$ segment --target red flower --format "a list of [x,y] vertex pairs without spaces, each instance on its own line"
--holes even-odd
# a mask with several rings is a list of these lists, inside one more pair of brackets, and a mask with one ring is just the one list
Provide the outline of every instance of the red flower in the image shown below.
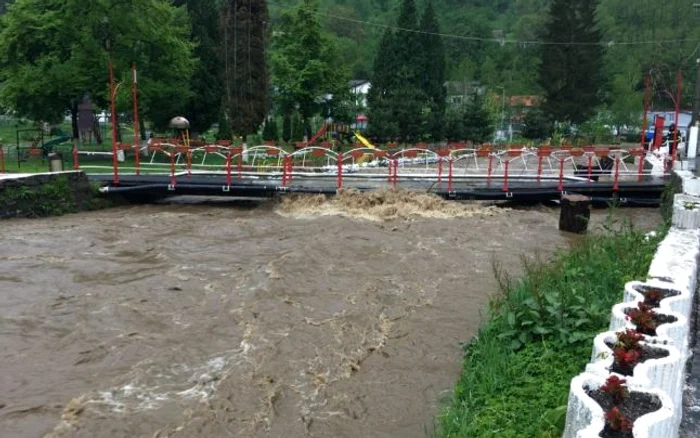
[[639,351],[635,350],[630,350],[628,351],[623,348],[619,347],[615,348],[613,352],[614,362],[619,368],[627,372],[632,372],[632,371],[639,361],[641,355]]
[[629,393],[626,384],[626,380],[618,377],[612,374],[606,381],[605,385],[601,386],[601,390],[611,396],[615,404],[620,404],[628,397]]
[[610,411],[605,414],[606,423],[611,430],[623,432],[631,431],[633,427],[633,423],[626,417],[622,413],[617,407],[613,407]]
[[643,341],[644,338],[642,334],[632,329],[628,329],[623,332],[619,332],[617,335],[618,340],[616,344],[617,347],[621,347],[627,350],[639,350],[639,342]]
[[636,326],[637,330],[647,333],[655,331],[657,327],[654,317],[656,315],[652,307],[639,301],[637,309],[633,309],[628,313],[627,318],[629,320]]

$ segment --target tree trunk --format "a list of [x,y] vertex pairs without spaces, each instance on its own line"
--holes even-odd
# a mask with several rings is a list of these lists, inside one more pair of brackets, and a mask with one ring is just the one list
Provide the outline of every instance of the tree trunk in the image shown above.
[[71,113],[71,122],[73,142],[74,149],[78,148],[79,139],[80,135],[78,123],[78,106],[77,102],[73,102],[70,109]]
[[561,201],[561,208],[559,226],[559,230],[582,234],[586,232],[588,227],[588,223],[590,219],[590,210],[591,198],[580,195],[563,195]]

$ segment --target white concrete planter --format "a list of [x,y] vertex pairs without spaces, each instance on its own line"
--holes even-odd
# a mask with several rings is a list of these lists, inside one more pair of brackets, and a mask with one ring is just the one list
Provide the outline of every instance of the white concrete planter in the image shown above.
[[[685,351],[687,346],[689,330],[688,318],[679,313],[655,309],[656,314],[671,316],[677,319],[675,322],[662,324],[656,329],[657,337],[661,341],[668,341],[681,351]],[[638,307],[636,302],[619,303],[613,307],[610,328],[611,331],[619,331],[623,329],[635,329],[635,325],[630,321],[628,321],[626,311]]]
[[700,228],[700,198],[683,194],[676,194],[674,198],[672,222],[673,226],[682,229],[695,229]]
[[[622,376],[624,378],[628,378],[637,385],[646,388],[656,388],[666,392],[680,412],[683,393],[683,381],[685,360],[678,348],[651,341],[646,341],[641,344],[668,351],[668,356],[660,359],[651,359],[637,365],[634,369],[633,375],[628,377]],[[595,338],[591,363],[587,365],[586,371],[599,376],[606,376],[611,374],[610,369],[613,364],[613,353],[606,343],[617,341],[617,332],[609,331],[600,334]]]
[[672,228],[665,239],[660,244],[650,266],[648,278],[665,281],[672,287],[682,291],[686,291],[693,296],[695,290],[698,268],[698,257],[700,253],[700,230],[681,230],[677,228]]
[[[607,377],[584,373],[574,378],[571,382],[566,425],[563,438],[598,438],[605,426],[604,412],[598,403],[586,394],[585,388],[598,388],[604,384]],[[673,403],[665,392],[654,389],[643,389],[628,380],[628,386],[631,391],[645,392],[656,396],[661,400],[662,408],[655,412],[642,416],[635,421],[633,432],[635,438],[668,438],[678,435],[678,426],[674,418]]]
[[700,178],[697,178],[692,172],[688,171],[676,171],[677,175],[682,178],[683,182],[683,193],[693,196],[700,196]]
[[673,312],[681,314],[689,320],[692,313],[693,295],[687,290],[682,290],[674,288],[672,284],[656,280],[650,280],[646,282],[630,282],[625,285],[624,302],[631,303],[642,302],[645,298],[643,292],[649,289],[661,289],[669,291],[673,291],[678,294],[661,300],[659,306],[660,310],[666,312]]

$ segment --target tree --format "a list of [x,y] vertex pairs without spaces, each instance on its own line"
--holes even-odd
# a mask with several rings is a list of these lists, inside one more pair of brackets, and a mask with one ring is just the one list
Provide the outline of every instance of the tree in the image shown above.
[[218,120],[221,106],[221,97],[224,93],[219,32],[219,17],[221,10],[218,0],[176,0],[172,2],[177,6],[186,6],[191,26],[191,39],[197,43],[194,53],[197,61],[190,85],[192,96],[187,102],[184,114],[190,122],[192,131],[200,133],[204,132],[214,123]]
[[317,17],[318,5],[317,0],[303,0],[294,13],[285,15],[273,40],[273,47],[271,58],[274,85],[276,89],[276,99],[283,114],[298,109],[303,120],[306,120],[321,110],[323,98],[328,95],[341,94],[347,88],[348,76],[344,69],[336,63],[336,51],[331,41],[324,35]]
[[523,125],[522,134],[525,138],[538,141],[548,138],[552,130],[552,123],[543,112],[539,108],[526,114],[525,118],[523,120]]
[[292,137],[292,122],[291,115],[289,114],[284,114],[283,118],[282,137],[282,138],[285,143],[289,143],[291,141]]
[[263,139],[266,141],[278,141],[278,129],[276,121],[274,117],[270,117],[265,123],[263,131]]
[[371,79],[371,87],[368,93],[368,103],[369,109],[368,113],[370,133],[373,137],[383,140],[391,140],[398,136],[398,125],[393,113],[391,93],[395,86],[396,77],[394,76],[397,66],[396,53],[393,49],[394,35],[391,29],[387,28],[381,41],[374,61],[373,72]]
[[[141,112],[158,126],[167,126],[170,117],[180,112],[189,94],[188,87],[194,64],[186,14],[166,0],[134,0],[127,3],[115,0],[17,0],[1,18],[0,33],[0,98],[5,106],[17,112],[19,116],[51,122],[61,121],[68,110],[72,114],[74,138],[78,138],[77,119],[77,107],[83,96],[89,93],[98,104],[105,108],[109,99],[107,66],[111,54],[118,79],[129,82],[132,61],[138,65]],[[128,91],[129,86],[120,88]]]
[[223,46],[225,70],[225,108],[234,132],[243,135],[254,134],[269,113],[268,97],[268,78],[266,62],[266,24],[269,19],[266,0],[226,0],[222,21],[223,33]]
[[463,133],[467,140],[470,140],[476,143],[482,143],[487,142],[493,138],[494,130],[494,125],[489,113],[485,99],[475,96],[473,100],[469,102],[465,108],[463,120]]
[[[601,67],[603,60],[603,49],[600,45],[601,35],[596,22],[596,0],[554,0],[549,13],[550,19],[546,26],[544,40],[551,44],[543,45],[542,62],[539,73],[539,85],[545,90],[546,98],[544,109],[554,121],[581,124],[592,116],[601,102],[601,86],[602,82]],[[567,44],[573,41],[577,44]]]
[[429,109],[429,113],[427,117],[427,132],[435,142],[443,139],[446,104],[446,90],[445,86],[446,76],[446,62],[439,24],[434,10],[432,0],[428,0],[420,25],[421,34],[422,66],[422,89],[426,96]]

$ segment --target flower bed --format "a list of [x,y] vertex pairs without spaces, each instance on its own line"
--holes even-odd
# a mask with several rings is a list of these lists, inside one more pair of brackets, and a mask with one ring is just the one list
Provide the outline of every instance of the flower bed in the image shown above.
[[674,422],[674,414],[671,401],[663,391],[630,385],[622,378],[616,382],[612,379],[588,373],[584,373],[572,379],[566,428],[563,435],[564,438],[643,438],[670,437],[677,432],[677,426]]

